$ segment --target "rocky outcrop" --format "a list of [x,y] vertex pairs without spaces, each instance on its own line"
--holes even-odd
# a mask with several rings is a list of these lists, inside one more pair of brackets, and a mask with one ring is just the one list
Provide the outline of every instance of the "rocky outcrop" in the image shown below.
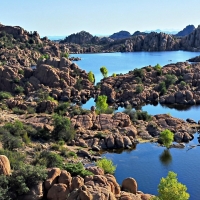
[[121,39],[130,38],[131,36],[131,34],[127,31],[120,31],[118,32],[113,34],[108,37],[114,40]]
[[[169,64],[159,69],[161,70],[158,72],[155,67],[150,66],[140,69],[136,69],[126,74],[122,75],[118,75],[115,77],[109,77],[101,81],[101,90],[100,94],[108,96],[108,102],[113,103],[117,106],[125,106],[130,105],[135,106],[140,105],[144,103],[155,102],[159,102],[163,104],[186,104],[188,105],[199,104],[200,92],[199,72],[200,68],[200,64],[190,64],[186,62],[184,63]],[[162,87],[163,81],[165,85],[165,90],[164,95],[162,91]]]
[[189,25],[187,26],[182,30],[177,33],[176,36],[181,37],[187,36],[188,35],[194,31],[195,30],[195,26],[193,25]]
[[196,57],[189,59],[186,61],[193,62],[200,62],[200,56],[196,56]]
[[10,175],[11,172],[10,163],[9,159],[4,155],[0,155],[0,175]]

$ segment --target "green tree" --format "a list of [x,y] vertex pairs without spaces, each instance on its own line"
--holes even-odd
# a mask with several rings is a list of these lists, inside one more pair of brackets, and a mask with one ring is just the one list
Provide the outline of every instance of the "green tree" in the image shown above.
[[97,166],[103,169],[105,173],[115,174],[114,173],[116,169],[116,167],[113,163],[112,160],[110,160],[106,158],[102,158],[102,159],[97,161],[96,164]]
[[171,171],[170,170],[166,178],[162,178],[158,186],[158,197],[157,197],[153,199],[164,200],[188,200],[190,196],[189,193],[185,192],[187,191],[187,187],[181,183],[177,181],[177,174]]
[[169,148],[174,139],[174,135],[170,130],[166,129],[160,133],[160,138],[165,147]]
[[113,72],[112,77],[116,77],[116,73],[114,73]]
[[101,72],[104,78],[108,76],[108,71],[106,67],[104,66],[103,65],[100,69]]
[[93,73],[92,72],[91,70],[88,74],[88,80],[93,83],[95,82],[95,78]]
[[60,141],[61,140],[68,141],[74,138],[75,134],[75,131],[71,124],[71,121],[67,118],[63,116],[57,115],[59,114],[54,114],[53,116],[53,120],[54,128],[53,135],[55,139]]
[[98,96],[96,103],[96,107],[97,111],[99,111],[101,113],[107,110],[108,106],[107,101],[107,96],[103,95],[99,95],[101,96]]

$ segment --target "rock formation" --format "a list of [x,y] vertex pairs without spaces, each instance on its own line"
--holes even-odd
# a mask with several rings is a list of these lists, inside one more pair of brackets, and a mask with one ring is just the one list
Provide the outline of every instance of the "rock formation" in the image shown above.
[[193,25],[189,25],[187,26],[182,30],[177,33],[176,36],[181,37],[187,36],[188,35],[194,31],[195,30],[195,26]]

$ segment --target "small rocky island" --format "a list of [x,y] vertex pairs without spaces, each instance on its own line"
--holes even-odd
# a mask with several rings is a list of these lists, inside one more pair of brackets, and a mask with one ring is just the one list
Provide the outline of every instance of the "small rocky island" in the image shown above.
[[[106,150],[135,148],[137,143],[146,141],[157,142],[162,131],[167,129],[174,133],[174,141],[178,143],[176,147],[184,147],[179,143],[188,142],[193,139],[193,136],[200,124],[189,119],[186,121],[172,117],[168,114],[160,114],[152,116],[142,111],[132,111],[130,107],[139,106],[145,103],[156,102],[168,104],[185,104],[189,105],[200,104],[200,65],[184,62],[167,65],[163,67],[159,65],[146,67],[132,71],[126,74],[120,74],[102,79],[100,83],[95,86],[89,77],[89,73],[81,69],[68,58],[74,44],[60,44],[52,42],[45,37],[41,39],[37,32],[30,33],[18,26],[14,27],[0,25],[0,137],[0,179],[6,184],[0,185],[0,190],[6,199],[37,200],[41,199],[56,200],[92,199],[113,200],[117,199],[121,200],[130,199],[147,200],[154,196],[138,191],[137,181],[133,178],[126,178],[120,187],[113,175],[92,163],[101,160],[101,153]],[[78,104],[85,103],[91,98],[97,98],[102,95],[107,96],[109,105],[113,107],[122,106],[128,108],[123,112],[114,112],[113,108],[104,112],[97,112],[94,106],[89,110],[84,109]],[[160,34],[172,43],[169,47],[159,45],[160,50],[171,50],[179,47],[178,39]],[[137,39],[145,40],[149,37],[157,37],[156,32],[148,36],[137,36]],[[84,41],[95,39],[87,36]],[[186,44],[189,39],[186,37],[182,43]],[[148,47],[143,45],[144,51]],[[194,31],[199,32],[199,28]],[[133,46],[129,46],[131,51]],[[85,164],[90,165],[85,168]],[[31,68],[32,64],[36,67]]]

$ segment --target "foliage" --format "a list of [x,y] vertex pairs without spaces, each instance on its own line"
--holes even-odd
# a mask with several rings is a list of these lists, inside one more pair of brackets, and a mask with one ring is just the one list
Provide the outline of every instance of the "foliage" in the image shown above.
[[90,176],[88,175],[93,175],[93,173],[92,173],[87,170],[86,171],[82,163],[78,162],[79,163],[67,163],[64,165],[64,169],[71,173],[72,176],[75,176],[80,175],[81,177]]
[[12,110],[14,114],[21,115],[26,113],[25,110],[23,110],[17,107],[13,107],[15,108],[12,108]]
[[62,103],[57,106],[54,111],[58,114],[60,115],[64,115],[68,110],[70,106],[71,105],[67,102],[63,103]]
[[38,156],[37,154],[36,157],[33,163],[34,165],[38,165],[36,164],[42,165],[48,168],[57,167],[62,169],[63,167],[63,158],[59,155],[55,153],[47,151],[45,151],[41,152]]
[[158,198],[156,199],[163,200],[170,200],[168,199],[175,200],[188,200],[190,196],[188,192],[187,194],[187,187],[181,183],[177,181],[177,174],[171,171],[169,171],[167,177],[161,179],[159,184],[158,187]]
[[93,73],[92,72],[91,70],[88,74],[88,80],[92,83],[96,82],[95,81],[95,78]]
[[160,95],[162,95],[166,94],[167,91],[165,82],[161,82],[158,87],[159,92],[160,90]]
[[76,89],[80,91],[81,89],[82,91],[82,78],[78,78],[80,79],[77,79],[77,81],[75,85],[74,86]]
[[53,98],[54,97],[48,96],[46,100],[53,102],[57,104],[59,102]]
[[42,55],[39,59],[39,60],[48,59],[49,59],[49,55],[47,54]]
[[0,149],[0,155],[4,155],[9,159],[11,167],[11,169],[14,169],[12,170],[20,168],[23,164],[24,166],[24,163],[26,155],[22,153],[14,151],[4,150],[5,149]]
[[96,164],[97,166],[103,169],[105,173],[115,174],[114,173],[116,169],[116,167],[113,163],[112,160],[110,160],[104,157],[105,158],[101,158],[103,159],[97,161]]
[[116,77],[116,73],[114,73],[113,72],[112,77]]
[[165,83],[167,88],[171,85],[175,83],[177,79],[175,75],[173,74],[174,75],[166,74],[165,77]]
[[69,140],[73,139],[75,135],[75,131],[71,124],[71,121],[67,118],[63,116],[57,115],[59,114],[54,114],[53,116],[53,120],[54,128],[53,133],[52,133],[54,137],[54,139],[59,140],[69,141]]
[[136,69],[138,68],[134,69],[134,71],[133,72],[136,77],[140,77],[142,79],[144,76],[144,70],[142,69]]
[[24,88],[21,86],[16,86],[14,90],[16,94],[20,94],[24,92]]
[[66,53],[62,53],[61,56],[61,57],[65,57],[65,58],[69,59],[70,55],[68,52],[64,52]]
[[122,112],[124,113],[128,115],[129,115],[130,118],[132,122],[134,122],[138,120],[149,121],[153,120],[152,119],[152,116],[150,115],[145,111],[137,110],[133,110],[131,106],[129,107],[128,107]]
[[162,142],[164,145],[164,147],[165,145],[168,149],[173,141],[174,137],[174,135],[170,130],[166,129],[160,133],[160,138]]
[[0,100],[4,99],[8,99],[12,97],[12,96],[9,92],[1,91],[0,92]]
[[99,95],[101,96],[98,96],[96,103],[96,107],[97,111],[99,111],[101,113],[105,111],[105,109],[106,111],[108,107],[107,100],[107,96],[103,95]]
[[180,84],[183,88],[184,87],[186,86],[186,82],[182,81],[181,80]]
[[138,84],[141,83],[142,83],[142,79],[140,77],[136,77],[135,79]]
[[162,68],[160,64],[156,64],[158,65],[155,65],[154,69],[156,70],[158,76],[162,75]]
[[102,74],[105,79],[108,75],[108,71],[106,67],[104,66],[103,65],[100,69],[100,71]]
[[141,85],[137,85],[136,88],[136,93],[138,94],[142,92],[143,92],[144,88],[143,85],[139,84]]

